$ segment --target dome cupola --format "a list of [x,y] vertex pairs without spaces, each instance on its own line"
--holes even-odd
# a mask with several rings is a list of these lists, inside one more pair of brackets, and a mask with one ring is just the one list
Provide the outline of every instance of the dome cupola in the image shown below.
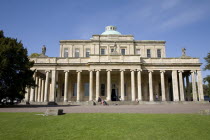
[[121,35],[121,33],[117,31],[117,27],[115,26],[108,26],[105,28],[105,32],[104,32],[100,35]]

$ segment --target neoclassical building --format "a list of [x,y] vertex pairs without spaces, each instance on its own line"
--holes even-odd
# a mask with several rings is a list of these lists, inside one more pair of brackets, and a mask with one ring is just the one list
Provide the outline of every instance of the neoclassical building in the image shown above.
[[[134,35],[123,35],[117,31],[115,26],[107,26],[105,31],[100,35],[94,35],[88,40],[60,40],[60,57],[49,57],[45,56],[45,46],[43,49],[42,56],[35,58],[30,58],[30,60],[35,62],[34,67],[31,69],[35,70],[34,78],[38,87],[32,88],[28,88],[25,98],[26,101],[32,103],[54,103],[61,104],[97,100],[99,96],[106,101],[137,101],[141,102],[166,101],[172,101],[176,102],[181,101],[203,101],[204,97],[203,96],[202,77],[199,59],[186,56],[184,48],[182,51],[182,57],[170,58],[166,57],[165,45],[166,41],[144,40],[134,40]],[[191,91],[190,84],[192,84],[192,89]]]

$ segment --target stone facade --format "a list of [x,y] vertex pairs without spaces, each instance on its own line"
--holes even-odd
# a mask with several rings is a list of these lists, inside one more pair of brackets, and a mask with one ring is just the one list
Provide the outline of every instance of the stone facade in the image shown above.
[[[185,56],[174,58],[166,58],[165,45],[166,41],[142,40],[134,40],[134,37],[131,35],[111,34],[109,30],[109,34],[103,33],[103,35],[93,35],[90,40],[60,40],[60,57],[44,57],[30,58],[30,60],[36,62],[32,70],[36,70],[34,77],[37,87],[28,89],[25,98],[26,101],[32,103],[37,102],[41,103],[56,102],[75,102],[97,100],[99,96],[103,99],[109,101],[116,101],[120,100],[125,101],[178,101],[203,101],[203,95],[202,78],[199,59]],[[191,96],[191,92],[189,89],[190,79],[191,77],[192,85],[192,99]],[[109,29],[116,30],[116,27],[109,26]]]

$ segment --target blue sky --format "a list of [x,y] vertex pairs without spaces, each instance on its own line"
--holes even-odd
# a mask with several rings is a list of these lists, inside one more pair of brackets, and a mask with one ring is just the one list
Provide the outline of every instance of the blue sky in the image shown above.
[[[187,50],[187,55],[201,58],[201,62],[204,63],[203,57],[207,56],[207,53],[210,52],[210,0],[102,0],[24,0],[0,0],[0,30],[3,30],[6,36],[12,37],[22,41],[24,45],[28,50],[29,54],[36,52],[40,54],[42,45],[46,45],[47,49],[47,55],[53,57],[59,56],[59,40],[78,39],[84,39],[88,40],[94,34],[101,34],[104,30],[105,26],[110,25],[114,25],[118,27],[118,31],[124,34],[133,34],[136,40],[166,40],[166,45],[167,57],[177,57],[181,56],[181,48],[185,47]],[[203,72],[204,76],[210,73],[208,72]]]

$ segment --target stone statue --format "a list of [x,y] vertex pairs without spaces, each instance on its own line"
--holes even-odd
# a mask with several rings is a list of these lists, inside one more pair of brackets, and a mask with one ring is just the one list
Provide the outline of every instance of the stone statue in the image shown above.
[[46,48],[45,45],[43,45],[42,49],[42,53],[44,56],[46,52]]
[[182,48],[182,56],[186,56],[186,49],[184,48]]

